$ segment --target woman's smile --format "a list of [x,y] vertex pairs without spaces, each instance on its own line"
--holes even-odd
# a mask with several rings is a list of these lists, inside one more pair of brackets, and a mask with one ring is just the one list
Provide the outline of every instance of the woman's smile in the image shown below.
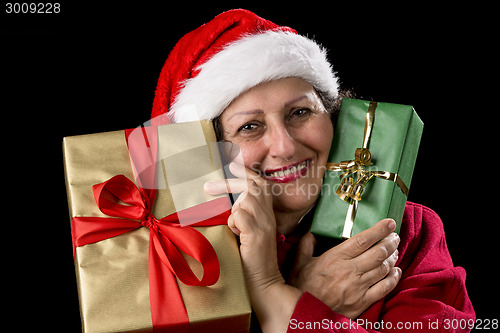
[[303,161],[294,163],[286,166],[272,169],[267,169],[263,172],[262,176],[266,179],[273,182],[280,183],[287,183],[303,177],[306,175],[310,165],[310,159],[308,159]]

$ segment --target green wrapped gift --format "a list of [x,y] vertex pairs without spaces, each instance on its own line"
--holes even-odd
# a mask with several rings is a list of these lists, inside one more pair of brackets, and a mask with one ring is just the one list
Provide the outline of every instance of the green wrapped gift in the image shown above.
[[312,225],[311,232],[315,235],[337,239],[348,238],[372,226],[381,219],[392,218],[397,222],[396,232],[399,232],[424,124],[411,106],[387,103],[381,103],[344,98],[342,103],[323,182],[322,192],[318,202]]

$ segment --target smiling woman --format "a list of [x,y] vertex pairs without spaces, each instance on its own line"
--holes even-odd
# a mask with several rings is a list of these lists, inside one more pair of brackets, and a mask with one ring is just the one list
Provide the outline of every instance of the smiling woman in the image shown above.
[[465,271],[459,267],[454,267],[447,248],[441,220],[431,209],[407,202],[400,236],[394,233],[397,224],[391,219],[382,219],[373,227],[358,234],[317,257],[313,257],[316,240],[309,230],[334,134],[334,124],[341,97],[336,77],[323,49],[315,41],[299,35],[291,28],[279,26],[245,10],[233,10],[222,14],[182,38],[168,57],[160,75],[153,105],[152,118],[166,114],[174,122],[208,119],[213,121],[219,139],[238,147],[239,156],[231,156],[230,172],[237,178],[205,183],[204,188],[210,194],[241,193],[233,205],[227,226],[239,237],[241,258],[251,302],[259,323],[251,327],[252,332],[292,332],[301,330],[299,323],[332,323],[313,327],[313,331],[334,332],[339,326],[344,331],[367,332],[367,323],[419,323],[425,325],[432,320],[474,320],[475,316],[465,288]]

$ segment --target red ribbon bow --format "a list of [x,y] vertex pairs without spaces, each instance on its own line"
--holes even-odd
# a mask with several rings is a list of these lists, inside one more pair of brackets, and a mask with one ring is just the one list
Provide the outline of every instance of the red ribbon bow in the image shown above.
[[[133,182],[123,175],[117,175],[102,183],[93,186],[93,192],[96,203],[101,212],[111,217],[73,217],[72,222],[72,233],[74,254],[77,247],[93,243],[123,234],[141,227],[150,228],[149,267],[150,298],[152,319],[155,332],[160,331],[164,328],[172,328],[176,330],[187,330],[189,319],[175,277],[188,286],[210,286],[218,281],[220,270],[217,254],[208,240],[197,230],[190,226],[210,226],[226,224],[230,213],[229,198],[220,198],[183,210],[182,215],[183,222],[186,221],[186,226],[180,226],[177,212],[157,220],[151,211],[157,190],[138,188]],[[179,249],[199,262],[203,268],[203,278],[198,279],[182,256]],[[214,216],[206,220],[204,216]],[[152,167],[149,172],[156,172]],[[152,148],[156,149],[156,142]],[[157,133],[153,139],[157,139]]]

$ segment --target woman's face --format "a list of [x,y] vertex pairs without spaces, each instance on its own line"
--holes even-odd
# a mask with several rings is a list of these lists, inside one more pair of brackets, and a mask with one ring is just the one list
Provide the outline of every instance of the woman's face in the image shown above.
[[333,136],[333,126],[329,116],[316,92],[310,84],[299,78],[286,78],[261,84],[249,90],[234,100],[222,114],[220,119],[225,139],[239,146],[245,166],[256,172],[271,183],[274,209],[276,213],[287,213],[304,214],[313,205],[320,193],[323,176]]

